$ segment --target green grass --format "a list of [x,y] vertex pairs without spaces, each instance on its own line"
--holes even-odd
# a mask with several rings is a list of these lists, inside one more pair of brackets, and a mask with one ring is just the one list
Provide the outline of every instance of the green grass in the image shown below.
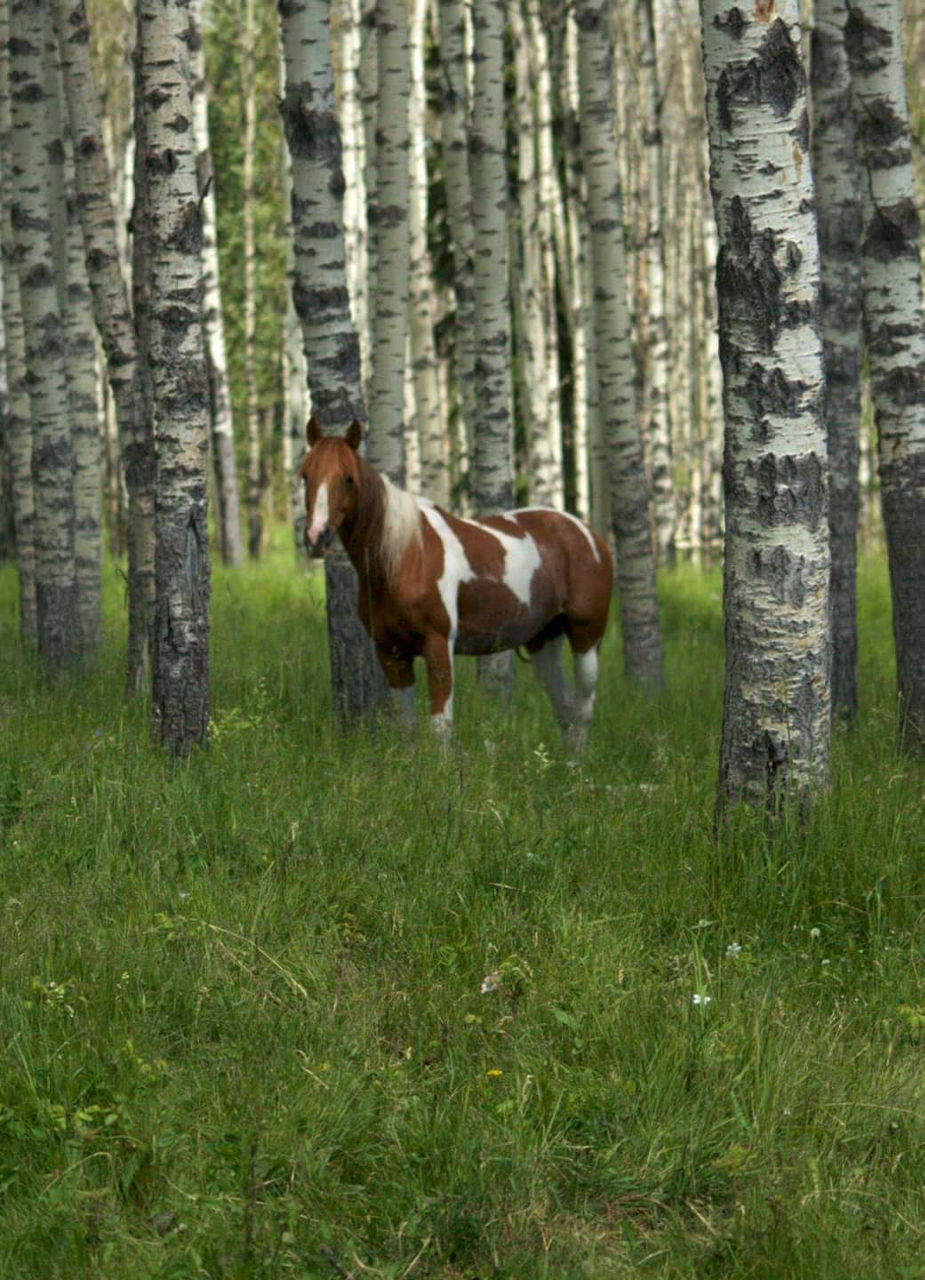
[[888,590],[880,563],[863,567],[860,725],[836,736],[831,788],[804,831],[789,830],[773,843],[745,817],[719,850],[710,838],[723,688],[719,579],[680,570],[663,581],[669,690],[651,703],[624,685],[616,636],[608,637],[593,741],[578,768],[568,766],[543,696],[522,667],[510,712],[485,704],[461,661],[455,750],[436,754],[426,731],[409,743],[385,733],[341,739],[332,728],[320,588],[280,552],[263,567],[215,575],[213,602],[214,745],[177,767],[150,745],[145,708],[121,701],[121,583],[110,579],[103,675],[50,693],[16,654],[13,572],[0,572],[0,1200],[0,1277],[410,1277],[449,1280],[641,1277],[925,1277],[925,1000],[922,941],[925,770],[895,754]]

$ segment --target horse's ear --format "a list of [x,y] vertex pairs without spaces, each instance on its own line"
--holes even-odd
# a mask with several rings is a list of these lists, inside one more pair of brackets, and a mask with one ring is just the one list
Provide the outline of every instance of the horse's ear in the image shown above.
[[323,438],[324,432],[316,416],[313,413],[307,424],[306,433],[307,441],[309,448],[313,447],[319,440]]
[[362,439],[362,426],[358,420],[354,418],[345,435],[346,443],[354,450],[358,449]]

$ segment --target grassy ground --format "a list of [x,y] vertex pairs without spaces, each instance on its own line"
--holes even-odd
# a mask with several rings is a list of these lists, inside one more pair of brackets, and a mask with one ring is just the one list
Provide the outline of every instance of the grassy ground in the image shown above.
[[[616,638],[607,639],[596,729],[580,768],[562,758],[549,710],[523,667],[509,715],[481,702],[465,661],[457,704],[459,747],[442,758],[427,739],[340,738],[331,730],[320,592],[282,554],[262,568],[217,575],[214,587],[214,741],[210,752],[173,767],[149,745],[144,710],[121,702],[121,625],[113,620],[100,679],[49,694],[16,654],[11,570],[0,573],[0,1277],[411,1277],[450,1280],[640,1277],[925,1277],[925,999],[922,942],[925,771],[895,754],[888,595],[882,567],[868,563],[862,587],[862,724],[836,738],[832,787],[805,832],[789,831],[773,846],[744,819],[721,850],[710,840],[722,686],[719,580],[680,570],[663,582],[669,690],[652,704],[624,687]],[[118,618],[121,587],[111,581],[110,618]]]

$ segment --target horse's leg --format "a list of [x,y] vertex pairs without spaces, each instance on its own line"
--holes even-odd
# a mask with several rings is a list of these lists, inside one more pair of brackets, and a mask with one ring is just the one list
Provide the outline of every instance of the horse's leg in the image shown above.
[[598,671],[598,644],[594,644],[582,653],[573,647],[573,656],[575,691],[573,706],[572,721],[567,734],[567,739],[570,750],[577,755],[582,751],[592,722]]
[[532,664],[535,675],[543,686],[550,699],[557,721],[563,733],[567,732],[572,722],[572,695],[566,679],[561,660],[563,636],[557,635],[550,639],[539,649],[532,653]]
[[445,740],[450,737],[453,715],[453,659],[451,639],[434,630],[427,634],[424,641],[423,652],[430,698],[432,723],[438,736]]
[[399,712],[403,723],[409,728],[413,726],[415,719],[414,679],[413,662],[409,659],[402,658],[377,646],[377,655],[393,697],[396,708]]

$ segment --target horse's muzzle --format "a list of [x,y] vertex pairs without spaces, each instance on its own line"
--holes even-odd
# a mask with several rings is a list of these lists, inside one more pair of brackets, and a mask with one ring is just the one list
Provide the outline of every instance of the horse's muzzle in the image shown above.
[[306,548],[310,558],[319,559],[323,557],[333,538],[333,532],[329,526],[325,526],[313,542],[309,530],[306,528],[305,539]]

